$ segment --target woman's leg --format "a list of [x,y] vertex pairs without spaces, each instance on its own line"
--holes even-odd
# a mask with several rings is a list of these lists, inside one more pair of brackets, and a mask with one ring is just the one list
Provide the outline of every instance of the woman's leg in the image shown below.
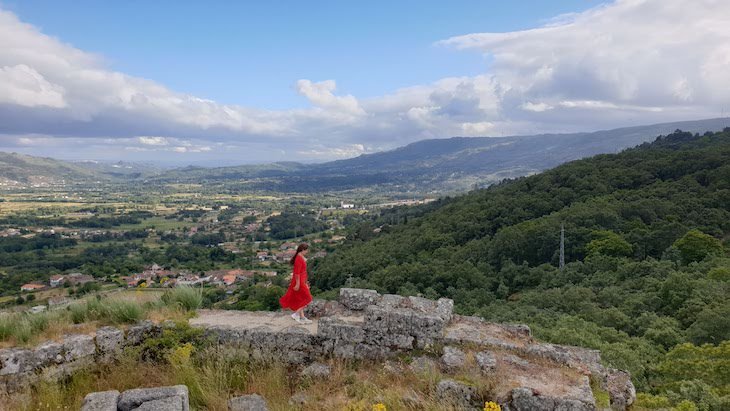
[[304,314],[303,312],[305,307],[303,307],[297,310],[296,311],[296,312],[300,318],[304,318]]

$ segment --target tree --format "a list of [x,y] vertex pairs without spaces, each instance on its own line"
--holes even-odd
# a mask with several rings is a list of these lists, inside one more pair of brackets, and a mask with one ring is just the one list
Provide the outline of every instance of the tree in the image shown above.
[[599,230],[591,233],[594,239],[587,244],[586,249],[588,254],[602,254],[617,257],[628,257],[632,255],[633,249],[631,245],[621,236],[613,231]]
[[723,248],[722,244],[719,240],[696,229],[689,231],[672,245],[679,250],[683,264],[700,261],[709,255],[717,255],[723,253]]
[[697,319],[687,330],[689,336],[693,342],[697,344],[710,343],[716,344],[726,340],[730,340],[730,303],[726,303],[721,305],[715,305],[707,306],[697,315]]

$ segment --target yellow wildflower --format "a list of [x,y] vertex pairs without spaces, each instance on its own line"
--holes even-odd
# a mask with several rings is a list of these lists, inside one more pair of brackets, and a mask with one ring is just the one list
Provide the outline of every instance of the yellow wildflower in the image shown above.
[[495,402],[489,401],[490,402],[485,402],[484,409],[484,411],[501,411],[501,406]]
[[168,360],[172,365],[176,366],[187,365],[190,361],[191,355],[194,351],[194,347],[191,343],[187,343],[173,349],[168,356]]
[[387,410],[386,406],[382,403],[378,403],[373,405],[372,411],[387,411]]

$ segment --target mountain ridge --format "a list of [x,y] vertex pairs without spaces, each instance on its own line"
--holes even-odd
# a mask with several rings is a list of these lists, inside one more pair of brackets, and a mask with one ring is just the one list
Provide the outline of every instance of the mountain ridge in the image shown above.
[[201,183],[238,184],[244,189],[275,191],[335,191],[379,186],[394,192],[417,191],[463,192],[476,186],[486,186],[510,178],[533,174],[566,162],[602,153],[611,153],[645,142],[678,129],[695,133],[717,131],[730,124],[727,118],[674,122],[596,131],[564,134],[547,134],[501,137],[457,137],[421,140],[391,150],[360,155],[352,158],[312,164],[289,161],[250,165],[215,167],[189,166],[165,170],[152,164],[94,162],[69,162],[50,158],[4,153],[0,157],[0,177],[9,187],[39,183],[47,184],[75,184],[95,182],[151,181],[158,183]]

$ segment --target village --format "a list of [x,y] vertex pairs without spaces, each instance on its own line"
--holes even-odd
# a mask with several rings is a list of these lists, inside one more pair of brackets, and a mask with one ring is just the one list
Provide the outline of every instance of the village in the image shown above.
[[[15,200],[26,199],[29,206],[12,205],[18,211],[0,216],[0,308],[15,311],[36,311],[65,306],[88,295],[100,295],[127,290],[160,292],[178,287],[194,287],[208,292],[232,296],[254,285],[265,287],[284,287],[291,270],[289,263],[299,243],[306,242],[311,246],[310,259],[321,259],[338,248],[349,236],[378,235],[384,224],[393,224],[392,216],[357,234],[352,231],[379,209],[428,203],[433,199],[380,200],[368,201],[327,197],[283,197],[246,200],[239,198],[210,198],[174,191],[157,202],[112,203],[108,198],[101,203],[75,204],[67,208],[60,207],[57,198],[17,196]],[[31,202],[40,202],[38,208],[30,207]],[[99,193],[101,197],[112,195]]]
[[[97,278],[77,272],[52,275],[47,282],[36,281],[24,284],[20,287],[20,291],[28,293],[45,290],[51,288],[81,286],[88,283],[103,282],[113,283],[130,288],[136,288],[190,286],[208,285],[222,287],[226,287],[250,280],[255,276],[270,278],[277,276],[278,271],[273,269],[219,269],[196,273],[192,273],[187,270],[168,269],[153,263],[140,272],[127,276],[119,276],[115,278]],[[268,266],[273,263],[284,264],[294,256],[298,243],[292,242],[283,242],[277,252],[262,250],[256,252],[256,259],[262,266]],[[327,255],[327,251],[319,251],[313,254],[310,258],[322,258]],[[337,241],[344,239],[341,235],[333,239]],[[320,239],[315,239],[313,243],[321,243]]]

